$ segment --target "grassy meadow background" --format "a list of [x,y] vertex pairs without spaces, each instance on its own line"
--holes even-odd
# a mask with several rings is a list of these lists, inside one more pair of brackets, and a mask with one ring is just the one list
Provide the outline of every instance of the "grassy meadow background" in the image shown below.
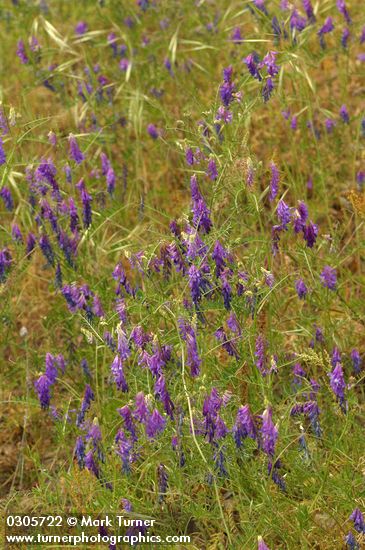
[[0,312],[1,332],[0,489],[2,510],[26,513],[56,512],[125,513],[157,518],[159,535],[189,534],[196,549],[356,549],[364,546],[365,476],[364,410],[365,292],[364,242],[365,190],[365,12],[361,1],[187,0],[79,0],[3,0],[0,5],[0,181]]

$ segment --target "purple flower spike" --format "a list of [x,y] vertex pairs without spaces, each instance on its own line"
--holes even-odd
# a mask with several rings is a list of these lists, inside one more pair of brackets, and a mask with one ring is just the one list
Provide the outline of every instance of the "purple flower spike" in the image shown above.
[[308,19],[311,23],[315,22],[315,18],[313,8],[311,2],[311,0],[302,0],[302,4],[305,12]]
[[359,550],[359,545],[358,545],[354,536],[352,532],[349,532],[347,536],[345,537],[345,541],[348,549],[351,550]]
[[355,528],[357,532],[365,534],[365,527],[364,518],[362,513],[359,508],[355,508],[349,518],[354,524],[354,528]]
[[85,456],[84,461],[85,467],[91,472],[98,478],[99,476],[99,470],[94,458],[93,452],[91,449]]
[[340,109],[339,113],[342,120],[345,124],[349,124],[350,120],[349,114],[347,109],[346,105],[343,104]]
[[77,461],[78,465],[80,469],[83,469],[84,465],[85,451],[85,447],[84,442],[81,436],[78,436],[76,440],[75,450],[74,451],[74,455]]
[[248,404],[238,409],[235,423],[232,429],[232,431],[236,446],[239,448],[242,446],[242,442],[248,437],[252,439],[256,439],[256,428]]
[[303,280],[301,279],[299,279],[295,281],[295,287],[297,294],[300,299],[304,299],[306,297],[308,290]]
[[165,499],[168,483],[168,476],[166,467],[162,463],[158,466],[157,470],[158,486],[158,499],[161,504]]
[[165,418],[161,415],[157,409],[154,410],[147,420],[146,425],[146,433],[149,439],[154,439],[156,435],[164,430],[166,423]]
[[361,372],[362,360],[358,350],[354,348],[351,352],[351,358],[353,366],[354,373],[357,375]]
[[164,376],[161,374],[155,384],[154,389],[155,395],[160,398],[161,402],[163,403],[164,409],[166,413],[173,420],[173,415],[174,405],[169,394],[167,390]]
[[280,177],[278,169],[274,162],[271,162],[270,165],[271,175],[269,200],[272,202],[276,197],[278,193]]
[[267,362],[266,353],[266,342],[263,337],[260,335],[256,338],[255,351],[256,361],[255,363],[257,367],[262,375],[262,376],[266,376],[268,372],[266,362]]
[[303,228],[303,235],[307,245],[309,248],[313,248],[314,245],[316,241],[318,234],[318,226],[311,221],[310,221],[308,225]]
[[11,193],[8,187],[5,186],[1,188],[0,192],[0,196],[2,199],[4,203],[5,208],[10,211],[14,209],[14,204]]
[[251,75],[255,78],[261,82],[262,78],[258,70],[258,65],[257,65],[259,60],[258,55],[254,52],[250,54],[244,59],[244,61]]
[[345,395],[346,383],[345,383],[343,371],[341,363],[338,363],[331,373],[329,373],[330,381],[331,388],[340,404],[341,408],[345,409]]
[[254,4],[257,8],[257,9],[261,11],[266,15],[268,14],[265,4],[265,0],[252,0]]
[[232,32],[231,37],[232,42],[235,44],[240,44],[244,41],[241,31],[239,27],[235,27]]
[[88,30],[88,26],[86,22],[85,21],[81,21],[77,23],[75,27],[75,34],[80,35],[81,35],[85,34]]
[[48,409],[50,402],[50,387],[52,386],[52,382],[51,382],[46,374],[42,374],[39,378],[34,384],[35,388],[36,389],[41,406],[42,409]]
[[293,10],[290,17],[290,27],[292,30],[297,29],[300,33],[307,25],[307,20],[299,14],[297,10],[293,8]]
[[3,142],[1,136],[0,139],[0,166],[6,163],[6,155],[3,146]]
[[23,40],[19,40],[17,44],[17,49],[16,53],[20,60],[22,64],[25,64],[29,63],[29,59],[26,54],[25,47]]
[[280,200],[278,204],[277,210],[277,214],[280,222],[281,222],[283,229],[287,229],[287,224],[290,222],[291,218],[291,210],[289,206],[282,200]]
[[262,537],[260,535],[258,538],[258,550],[270,550],[268,546],[265,543]]
[[331,118],[327,118],[325,121],[325,125],[327,133],[332,133],[335,126],[336,126],[336,122],[332,119]]
[[346,20],[347,24],[351,24],[352,21],[346,6],[345,0],[337,0],[337,3],[336,3],[338,11],[342,14],[345,19]]
[[120,389],[124,392],[128,392],[128,385],[124,374],[123,363],[121,357],[118,355],[116,355],[111,366],[111,370],[116,384],[118,389]]
[[269,406],[264,412],[262,416],[261,441],[261,445],[264,452],[269,456],[274,456],[276,442],[278,437],[278,431],[273,423],[272,418],[272,410]]
[[324,35],[333,31],[334,29],[333,21],[331,17],[328,17],[323,25],[319,30],[317,34],[318,34],[320,42],[321,47],[324,49],[326,45],[324,39]]
[[155,140],[159,137],[159,132],[155,125],[151,123],[147,127],[147,131],[151,138]]
[[179,319],[178,324],[179,322],[180,333],[187,346],[187,364],[190,368],[190,372],[192,377],[196,377],[200,374],[200,370],[201,360],[199,356],[196,337],[196,334],[192,326],[188,322],[183,319]]
[[23,243],[23,237],[21,231],[19,227],[16,223],[13,223],[11,227],[11,232],[13,240],[18,243]]
[[81,151],[79,147],[76,139],[74,135],[70,133],[68,140],[69,140],[70,154],[70,158],[74,160],[77,164],[81,164],[84,161],[85,157]]
[[207,174],[212,181],[215,181],[218,177],[218,173],[215,160],[212,157],[209,161],[207,169]]
[[320,275],[322,286],[331,290],[336,290],[337,280],[336,269],[333,268],[327,265],[325,265]]

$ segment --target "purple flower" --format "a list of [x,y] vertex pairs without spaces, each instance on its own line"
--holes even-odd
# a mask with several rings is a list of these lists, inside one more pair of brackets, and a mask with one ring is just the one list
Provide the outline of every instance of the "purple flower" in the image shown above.
[[328,133],[332,133],[333,130],[336,125],[335,121],[329,118],[328,117],[325,121],[325,125],[327,132]]
[[301,279],[299,279],[295,281],[295,287],[297,294],[300,299],[304,299],[306,297],[308,290],[303,280]]
[[268,372],[267,366],[266,364],[267,360],[266,355],[266,342],[262,336],[263,335],[259,335],[256,339],[255,347],[256,365],[262,375],[262,376],[266,376]]
[[8,122],[6,116],[2,107],[0,107],[0,127],[3,136],[7,135],[9,133],[9,129]]
[[45,373],[51,384],[54,384],[56,380],[58,373],[58,369],[57,362],[55,358],[52,354],[48,353],[46,353],[45,364],[46,366]]
[[84,461],[85,467],[91,472],[98,478],[99,476],[99,470],[94,458],[93,452],[91,449],[85,456]]
[[272,418],[272,410],[269,406],[264,412],[262,416],[261,439],[261,446],[264,452],[269,456],[274,456],[276,442],[278,437],[278,431],[273,423]]
[[216,422],[218,414],[223,402],[218,393],[217,388],[213,387],[210,394],[205,398],[203,406],[203,415],[205,419],[204,427],[205,431],[205,435],[208,436],[208,440],[211,444],[213,441],[215,436],[216,426]]
[[224,81],[222,85],[220,87],[219,91],[222,102],[225,107],[229,107],[229,106],[233,100],[233,93],[235,89],[235,84],[229,81]]
[[16,223],[12,223],[11,230],[11,234],[14,241],[18,243],[23,243],[23,237],[21,231],[19,227]]
[[350,120],[348,111],[346,105],[343,104],[340,109],[339,113],[342,120],[345,124],[349,124]]
[[207,169],[207,174],[212,181],[215,181],[218,177],[218,173],[215,160],[212,157],[209,161]]
[[328,17],[323,25],[319,30],[317,34],[318,34],[320,42],[321,47],[325,49],[325,46],[324,35],[328,33],[333,31],[334,29],[333,21],[331,17]]
[[214,334],[218,341],[220,341],[222,344],[223,349],[231,356],[236,358],[238,361],[239,357],[239,354],[231,340],[227,338],[227,336],[223,328],[224,327],[219,327]]
[[337,6],[338,11],[342,14],[348,24],[351,24],[352,21],[346,6],[345,0],[337,0],[336,4]]
[[68,136],[70,151],[69,149],[70,158],[74,160],[77,164],[81,164],[84,161],[85,157],[83,153],[81,151],[79,147],[76,139],[74,135],[73,134],[69,134],[69,138]]
[[165,412],[169,415],[172,420],[173,416],[174,405],[168,392],[166,386],[166,382],[163,374],[161,374],[155,384],[154,389],[155,395],[160,398],[160,399],[163,404]]
[[154,124],[150,123],[147,127],[147,131],[151,138],[156,140],[159,136],[159,132]]
[[127,57],[126,59],[125,57],[121,59],[119,63],[119,66],[122,71],[125,72],[128,70],[130,63],[130,62]]
[[22,64],[27,64],[29,61],[29,59],[26,54],[25,47],[23,40],[19,40],[17,44],[17,49],[16,53],[20,60]]
[[337,364],[329,375],[330,379],[330,385],[334,393],[342,408],[344,408],[345,400],[345,393],[346,383],[345,383],[343,371],[341,363],[337,363]]
[[26,252],[28,256],[28,258],[34,249],[36,244],[36,239],[35,235],[31,232],[29,232],[28,236],[27,234],[26,248]]
[[333,268],[327,265],[325,265],[320,275],[321,282],[324,287],[329,289],[332,290],[336,290],[337,278],[336,273],[336,269]]
[[200,374],[200,370],[201,360],[199,356],[196,337],[196,334],[193,327],[188,322],[183,319],[179,319],[178,323],[179,325],[180,333],[187,346],[187,364],[190,368],[190,372],[192,377],[196,377]]
[[265,102],[267,102],[270,98],[274,89],[274,86],[272,78],[269,77],[265,82],[263,87],[262,90],[262,95]]
[[348,549],[351,550],[359,550],[359,545],[358,545],[354,536],[352,532],[349,532],[347,536],[345,537],[345,541]]
[[119,413],[123,420],[125,429],[129,432],[133,441],[137,441],[138,437],[136,432],[135,425],[133,417],[131,410],[128,405],[125,405],[125,406],[119,409],[118,410]]
[[74,451],[74,455],[78,463],[79,469],[83,469],[84,465],[85,451],[85,447],[84,442],[81,436],[78,436],[76,440],[75,450]]
[[158,500],[161,504],[164,501],[167,490],[168,482],[168,476],[167,471],[165,466],[161,463],[158,467],[157,469],[158,489]]
[[76,184],[77,189],[80,191],[83,208],[83,221],[85,229],[86,229],[91,225],[92,221],[92,214],[91,205],[92,199],[91,195],[87,191],[83,178]]
[[258,70],[258,65],[257,65],[259,61],[258,55],[254,52],[250,54],[244,59],[244,61],[249,71],[252,76],[260,81],[262,80],[262,78]]
[[14,208],[14,204],[11,193],[8,187],[4,186],[3,186],[0,191],[0,196],[2,199],[4,203],[6,209],[10,211]]
[[336,345],[333,349],[331,361],[332,366],[334,367],[339,363],[341,363],[341,353],[337,346]]
[[106,176],[107,190],[110,195],[112,195],[115,189],[115,184],[116,180],[115,173],[112,167],[110,167],[107,172]]
[[260,535],[258,538],[258,550],[270,550],[268,546],[265,543],[262,537]]
[[56,134],[52,131],[51,130],[48,134],[48,140],[51,145],[55,147],[57,144],[57,138]]
[[248,437],[252,439],[256,439],[256,430],[255,423],[249,408],[249,405],[246,405],[239,408],[237,414],[234,426],[233,425],[232,431],[236,446],[239,448],[242,446],[242,442]]
[[270,191],[269,198],[271,202],[275,199],[278,193],[279,184],[280,178],[278,169],[273,161],[270,164],[271,175],[270,186]]
[[134,412],[133,414],[137,421],[141,423],[145,423],[148,417],[148,413],[149,413],[147,404],[146,399],[143,393],[144,392],[138,392],[135,398],[135,407]]
[[274,77],[279,72],[280,68],[276,63],[276,59],[277,53],[276,51],[269,51],[265,56],[258,66],[260,68],[266,67],[268,75],[272,77]]
[[290,27],[292,30],[295,29],[299,31],[299,32],[303,30],[306,26],[307,24],[307,20],[299,14],[297,10],[293,8],[293,10],[290,17]]
[[6,163],[6,155],[3,146],[3,141],[1,137],[0,138],[0,166]]
[[118,355],[116,355],[112,363],[111,368],[112,373],[116,384],[118,389],[120,389],[124,392],[128,392],[128,385],[124,374],[123,363],[122,358]]
[[75,27],[75,34],[80,35],[82,35],[86,33],[88,29],[88,26],[86,22],[85,21],[81,21],[77,23]]
[[43,254],[47,261],[49,266],[54,266],[54,260],[55,262],[54,253],[48,237],[45,233],[44,235],[43,234],[39,239],[39,246]]
[[244,40],[242,36],[241,31],[239,27],[235,27],[232,32],[231,35],[231,39],[234,44],[239,44],[243,42]]
[[353,367],[354,372],[356,375],[360,373],[361,370],[362,360],[360,356],[359,352],[355,347],[351,352],[350,356],[352,361]]
[[303,235],[308,247],[311,248],[314,246],[318,233],[318,226],[311,221],[303,229]]
[[232,312],[228,318],[227,321],[227,325],[230,330],[234,333],[238,335],[241,335],[241,328],[239,324],[238,320],[234,312]]
[[164,430],[166,423],[165,419],[159,412],[155,407],[152,413],[148,418],[146,422],[146,433],[149,439],[154,439],[156,435]]
[[311,0],[302,0],[302,4],[307,17],[310,22],[314,22],[315,20],[315,18],[313,8],[311,2]]
[[293,116],[291,120],[291,129],[293,130],[297,130],[297,116]]
[[352,522],[353,520],[355,530],[360,533],[364,533],[365,535],[365,527],[364,518],[362,513],[359,508],[355,508],[349,518]]
[[347,28],[346,27],[343,31],[341,39],[341,43],[343,47],[343,48],[347,48],[348,41],[350,37],[350,30]]
[[83,399],[80,410],[77,416],[76,423],[77,426],[80,426],[84,421],[86,412],[90,407],[91,401],[95,399],[94,394],[89,384],[85,385],[85,390]]
[[255,6],[261,11],[265,14],[267,15],[268,12],[267,11],[265,4],[265,0],[252,0]]
[[287,230],[287,224],[290,222],[291,218],[291,210],[289,206],[281,199],[278,204],[277,210],[277,214],[280,222],[281,222],[283,228]]
[[295,233],[298,233],[304,229],[305,223],[308,217],[308,209],[306,205],[303,201],[299,201],[298,203],[298,207],[296,209],[294,213],[293,221],[294,229]]
[[105,315],[100,299],[97,295],[94,295],[93,298],[93,302],[92,311],[95,316],[100,318],[105,316]]
[[46,409],[49,407],[50,399],[50,387],[52,386],[52,382],[49,379],[46,374],[42,374],[39,378],[34,384],[35,388],[36,389],[41,406],[42,409]]

